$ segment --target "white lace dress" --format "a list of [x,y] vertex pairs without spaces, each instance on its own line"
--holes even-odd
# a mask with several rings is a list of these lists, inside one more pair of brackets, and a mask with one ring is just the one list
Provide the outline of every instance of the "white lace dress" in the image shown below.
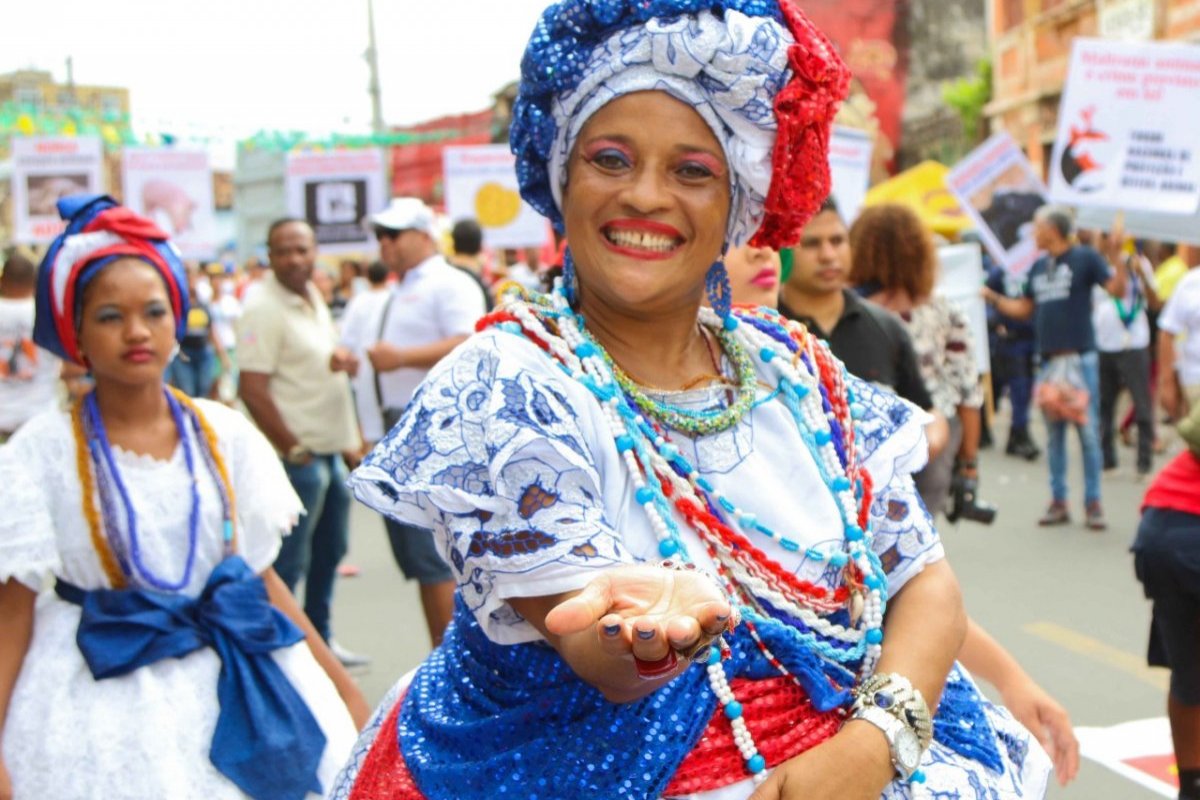
[[[3,500],[0,516],[0,582],[13,578],[34,589],[43,589],[36,604],[33,638],[13,694],[3,733],[3,757],[14,783],[15,800],[242,798],[244,794],[212,765],[208,755],[219,710],[216,689],[221,663],[214,649],[203,648],[179,659],[164,659],[120,677],[94,681],[75,642],[81,609],[57,597],[45,579],[58,576],[85,590],[109,588],[83,516],[73,436],[68,415],[56,409],[33,418],[0,451],[0,484]],[[240,554],[256,573],[272,565],[281,540],[302,508],[269,444],[243,416],[220,405],[197,401],[217,434],[237,499]],[[182,447],[167,462],[116,450],[114,454],[136,510],[144,561],[155,574],[174,582],[182,576],[186,556],[190,489]],[[273,657],[310,708],[327,739],[317,777],[326,790],[354,743],[355,727],[333,684],[303,642],[274,652]],[[216,485],[198,458],[201,516],[194,573],[182,593],[197,597],[222,557],[220,503]]]

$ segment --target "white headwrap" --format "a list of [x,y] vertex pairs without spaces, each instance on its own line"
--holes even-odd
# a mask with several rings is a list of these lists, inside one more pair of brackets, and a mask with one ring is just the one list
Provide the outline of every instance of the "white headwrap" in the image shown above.
[[772,154],[777,133],[773,99],[790,77],[787,49],[795,42],[787,28],[767,17],[750,17],[728,9],[722,19],[706,11],[694,16],[652,20],[617,33],[593,50],[581,81],[570,93],[557,97],[552,109],[558,132],[549,162],[550,183],[555,202],[561,210],[569,155],[584,124],[600,108],[620,96],[640,91],[661,90],[696,109],[723,147],[731,172],[731,206],[726,238],[730,247],[744,244],[760,227],[772,175]]

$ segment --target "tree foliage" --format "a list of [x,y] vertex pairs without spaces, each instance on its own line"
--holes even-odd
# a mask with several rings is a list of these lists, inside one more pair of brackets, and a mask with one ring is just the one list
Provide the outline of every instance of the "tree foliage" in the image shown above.
[[943,84],[942,91],[943,101],[957,113],[962,122],[964,137],[971,142],[977,142],[982,138],[984,109],[992,97],[992,65],[990,59],[984,58],[978,62],[974,75],[962,78]]

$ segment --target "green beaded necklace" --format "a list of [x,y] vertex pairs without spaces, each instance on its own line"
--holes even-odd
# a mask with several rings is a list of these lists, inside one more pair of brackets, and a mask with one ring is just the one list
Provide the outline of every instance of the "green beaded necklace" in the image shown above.
[[758,378],[754,362],[746,348],[731,331],[719,327],[712,330],[737,369],[738,387],[736,400],[726,408],[716,411],[696,411],[680,408],[653,398],[620,368],[603,347],[594,342],[610,367],[619,386],[642,412],[674,430],[694,436],[704,436],[729,430],[741,421],[752,408],[757,396]]

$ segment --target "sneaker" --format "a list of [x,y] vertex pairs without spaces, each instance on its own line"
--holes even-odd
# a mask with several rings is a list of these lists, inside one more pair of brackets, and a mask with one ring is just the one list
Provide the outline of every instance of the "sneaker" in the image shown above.
[[1104,518],[1102,507],[1099,501],[1092,501],[1086,505],[1086,527],[1091,530],[1096,531],[1102,531],[1107,529],[1107,524]]
[[365,666],[370,664],[371,660],[369,656],[355,653],[346,649],[339,644],[336,640],[330,639],[328,643],[330,650],[333,654],[343,666],[349,668]]
[[1048,507],[1046,511],[1038,521],[1038,525],[1042,527],[1063,525],[1070,522],[1069,512],[1066,503],[1061,501],[1053,501]]

